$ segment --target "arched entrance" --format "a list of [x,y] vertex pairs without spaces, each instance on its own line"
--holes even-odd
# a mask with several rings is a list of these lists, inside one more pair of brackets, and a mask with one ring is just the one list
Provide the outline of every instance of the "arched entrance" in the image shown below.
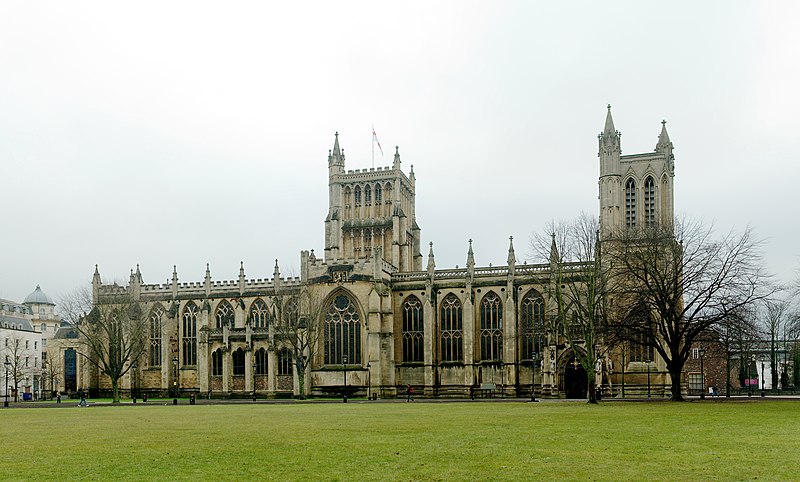
[[564,389],[566,398],[571,399],[587,399],[587,389],[588,379],[586,371],[573,354],[567,361],[564,367]]

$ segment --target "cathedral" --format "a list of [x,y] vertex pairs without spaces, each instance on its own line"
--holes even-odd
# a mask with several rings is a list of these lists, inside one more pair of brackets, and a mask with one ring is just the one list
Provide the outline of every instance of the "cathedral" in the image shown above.
[[[586,374],[574,356],[580,345],[572,346],[546,328],[545,319],[556,309],[547,292],[552,279],[551,264],[518,263],[512,238],[509,242],[506,266],[476,266],[470,240],[464,268],[437,269],[432,242],[422,252],[420,227],[416,215],[415,173],[404,171],[398,149],[391,166],[348,170],[337,132],[327,158],[329,178],[329,206],[325,224],[325,252],[300,251],[300,277],[282,277],[277,261],[271,278],[249,279],[242,265],[237,280],[213,280],[209,268],[201,281],[179,281],[177,269],[166,284],[146,284],[137,265],[126,287],[104,284],[96,267],[92,283],[95,302],[107,294],[124,289],[147,315],[149,330],[147,348],[121,382],[124,390],[135,386],[140,393],[167,395],[173,390],[202,397],[288,397],[300,393],[298,383],[304,383],[303,392],[318,396],[333,396],[345,389],[355,396],[396,397],[410,384],[418,395],[431,397],[464,396],[489,390],[498,396],[586,397]],[[621,155],[621,133],[615,129],[609,105],[599,143],[599,214],[601,238],[619,227],[643,225],[673,218],[674,150],[663,121],[654,152]],[[638,350],[636,356],[612,350],[598,361],[597,385],[610,397],[625,389],[629,394],[668,391],[669,378],[662,360],[650,350]],[[309,290],[318,304],[314,349],[302,354],[309,360],[302,377],[298,376],[298,364],[276,334],[276,299]],[[65,336],[58,355],[70,369],[62,372],[64,387],[106,393],[111,383],[73,352],[81,347]]]

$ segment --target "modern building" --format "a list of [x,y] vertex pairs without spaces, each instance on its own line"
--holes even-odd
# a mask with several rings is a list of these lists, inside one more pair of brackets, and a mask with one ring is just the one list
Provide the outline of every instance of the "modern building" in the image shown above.
[[[96,303],[115,293],[129,293],[149,319],[148,349],[122,383],[129,387],[134,383],[142,390],[162,394],[177,386],[182,393],[192,392],[205,396],[280,396],[298,392],[297,367],[275,329],[276,302],[284,296],[309,292],[320,305],[318,344],[310,355],[310,367],[305,378],[308,393],[333,394],[346,385],[357,393],[391,397],[408,384],[424,396],[467,395],[475,387],[492,386],[503,394],[528,396],[533,387],[540,396],[586,397],[586,374],[574,355],[581,345],[572,346],[555,333],[541,331],[545,318],[556,310],[548,290],[553,282],[552,265],[519,263],[510,237],[505,266],[476,266],[472,242],[464,246],[465,266],[454,269],[437,269],[433,242],[427,243],[425,256],[421,253],[422,239],[416,208],[415,170],[403,171],[399,148],[390,166],[347,171],[338,133],[327,156],[329,202],[322,258],[313,249],[301,251],[299,277],[282,277],[277,260],[271,276],[248,277],[242,264],[237,280],[214,280],[208,266],[203,280],[181,281],[176,268],[167,284],[146,284],[137,265],[126,287],[104,284],[96,266],[92,283]],[[674,150],[663,122],[654,152],[621,155],[621,133],[615,129],[609,105],[604,129],[599,136],[599,214],[602,237],[622,226],[644,225],[673,217]],[[650,350],[636,348],[624,358],[613,352],[599,362],[598,383],[611,395],[617,394],[624,378],[628,393],[665,393],[670,384],[663,361]],[[69,373],[66,385],[105,390],[111,385],[88,365]],[[62,351],[63,367],[73,367],[75,345]]]

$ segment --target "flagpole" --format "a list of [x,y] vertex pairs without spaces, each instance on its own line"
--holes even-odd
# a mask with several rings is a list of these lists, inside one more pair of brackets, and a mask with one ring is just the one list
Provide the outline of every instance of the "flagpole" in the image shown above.
[[374,168],[374,152],[375,138],[374,123],[372,126],[372,140],[371,144],[372,152],[372,168]]

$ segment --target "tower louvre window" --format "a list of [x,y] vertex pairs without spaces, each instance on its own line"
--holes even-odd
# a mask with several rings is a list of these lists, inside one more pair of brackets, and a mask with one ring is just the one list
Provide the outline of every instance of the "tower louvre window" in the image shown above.
[[648,176],[644,185],[644,203],[645,225],[649,227],[655,223],[655,186],[654,179],[650,176]]
[[625,188],[625,222],[627,227],[636,227],[636,183],[631,177],[626,181]]

